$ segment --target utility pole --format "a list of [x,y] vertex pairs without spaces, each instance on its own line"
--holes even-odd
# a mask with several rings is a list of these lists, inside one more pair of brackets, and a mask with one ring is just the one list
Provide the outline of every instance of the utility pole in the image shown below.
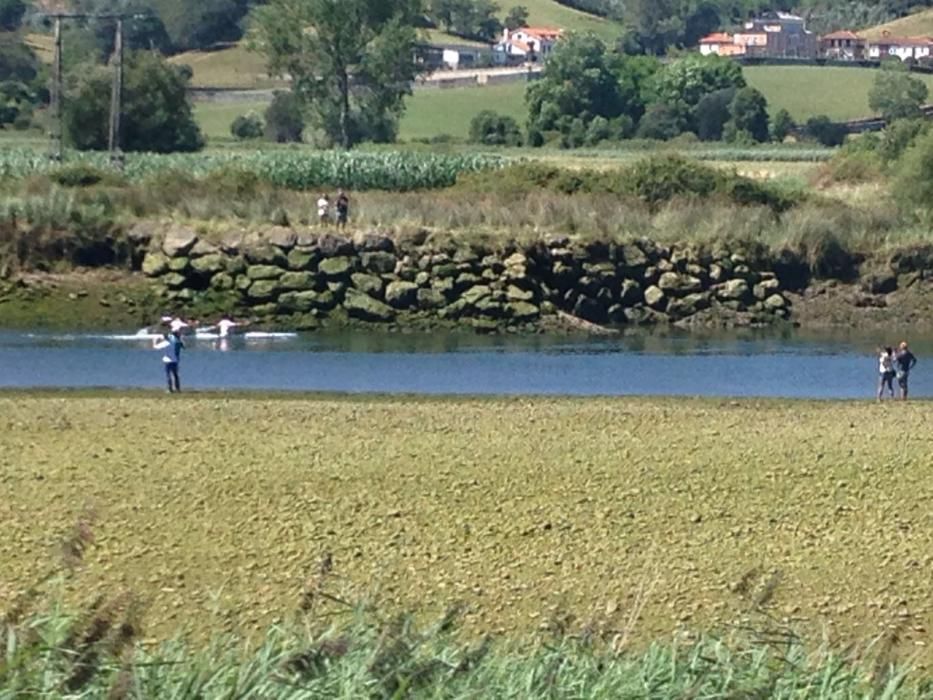
[[62,162],[62,149],[63,131],[62,118],[63,90],[62,67],[63,63],[62,50],[63,46],[62,27],[62,15],[56,15],[54,25],[54,53],[53,80],[51,92],[53,123],[50,131],[51,141],[51,149],[50,158],[57,162]]
[[115,46],[113,59],[115,64],[111,100],[109,138],[109,148],[111,164],[121,171],[124,164],[122,151],[121,128],[124,74],[123,25],[123,18],[118,16],[116,23]]

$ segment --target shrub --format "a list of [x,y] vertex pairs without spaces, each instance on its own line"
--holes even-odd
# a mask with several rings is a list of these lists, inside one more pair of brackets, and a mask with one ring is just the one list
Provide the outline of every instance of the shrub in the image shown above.
[[235,118],[232,123],[230,129],[232,136],[240,140],[245,140],[256,139],[262,137],[264,132],[264,125],[262,119],[254,113],[244,115],[240,115]]
[[89,187],[100,184],[113,184],[120,180],[115,174],[84,163],[76,163],[62,166],[51,172],[48,177],[57,184],[63,187]]
[[865,148],[860,149],[842,150],[830,161],[824,167],[827,174],[835,182],[854,184],[875,181],[882,176],[882,163],[876,152]]
[[305,124],[300,102],[291,91],[277,91],[271,103],[265,113],[265,133],[268,140],[278,143],[298,143],[302,141]]
[[489,110],[483,110],[474,117],[470,125],[470,142],[490,146],[522,146],[521,130],[516,120],[509,116],[501,115]]
[[933,133],[928,131],[917,139],[915,143],[906,151],[900,162],[893,189],[896,198],[905,209],[916,212],[928,217],[933,210]]
[[769,132],[769,126],[767,108],[767,101],[763,94],[754,88],[746,87],[737,91],[730,106],[731,121],[737,133],[747,133],[755,142],[763,142],[768,140]]
[[882,133],[880,140],[877,145],[877,151],[880,158],[884,163],[888,164],[898,160],[919,137],[929,132],[930,124],[926,120],[910,119],[908,120],[897,120],[890,123]]
[[709,93],[701,99],[696,108],[696,118],[697,136],[704,141],[719,141],[722,137],[724,127],[731,117],[730,107],[736,94],[736,88],[726,88]]
[[641,120],[637,134],[639,138],[659,140],[670,140],[681,134],[686,128],[687,124],[681,113],[674,108],[662,103],[651,105]]
[[770,125],[770,134],[771,140],[777,143],[783,143],[787,138],[796,128],[796,123],[788,111],[782,108],[774,115]]
[[679,196],[692,195],[703,197],[713,194],[718,186],[718,174],[713,168],[679,156],[655,156],[638,161],[627,171],[625,177],[626,187],[630,192],[649,204],[655,205]]
[[823,145],[829,147],[836,147],[842,145],[845,141],[847,134],[846,125],[833,122],[828,116],[821,115],[810,118],[807,122],[804,129],[805,135]]

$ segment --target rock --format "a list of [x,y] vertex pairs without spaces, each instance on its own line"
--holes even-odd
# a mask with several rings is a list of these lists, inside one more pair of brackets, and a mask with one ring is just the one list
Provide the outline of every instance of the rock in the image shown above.
[[633,243],[622,245],[620,252],[620,256],[626,267],[631,268],[642,268],[648,266],[650,261],[643,250],[637,245]]
[[267,301],[275,298],[278,294],[280,290],[278,280],[268,279],[262,279],[258,280],[254,280],[247,291],[247,295],[250,300],[257,301]]
[[780,282],[776,279],[770,278],[761,281],[753,287],[753,296],[760,301],[763,301],[773,294],[774,294],[780,291]]
[[267,303],[263,303],[252,306],[252,312],[255,316],[262,317],[272,317],[277,313],[278,309],[277,303],[272,302]]
[[238,255],[244,246],[245,237],[242,231],[235,231],[226,233],[220,243],[220,247],[221,251],[229,255]]
[[287,257],[279,248],[264,241],[252,242],[244,246],[243,252],[246,259],[250,264],[257,265],[271,265],[285,268],[288,264]]
[[181,226],[173,226],[166,234],[162,244],[162,251],[170,258],[187,255],[197,242],[198,238],[197,234],[192,230]]
[[419,288],[416,295],[418,309],[429,310],[443,307],[447,302],[445,297],[439,290]]
[[168,267],[171,272],[184,273],[188,271],[190,267],[190,260],[186,257],[176,257],[170,259],[168,263]]
[[517,302],[530,302],[534,300],[534,292],[522,289],[514,285],[509,285],[506,290],[507,297],[510,301]]
[[460,271],[455,263],[444,263],[433,267],[432,271],[434,278],[438,279],[455,278],[459,275]]
[[581,295],[577,300],[573,309],[573,315],[577,317],[593,323],[605,323],[608,318],[606,308],[596,300],[585,295]]
[[641,285],[637,282],[633,280],[624,280],[621,287],[619,295],[619,303],[624,307],[631,307],[641,303],[645,300]]
[[660,289],[669,295],[674,296],[683,296],[700,292],[703,288],[701,280],[688,275],[671,271],[662,274],[657,285]]
[[726,280],[727,274],[724,268],[721,265],[713,263],[709,269],[709,278],[711,283],[718,284]]
[[528,262],[527,256],[520,252],[516,252],[511,255],[502,262],[506,268],[517,267],[526,267]]
[[740,278],[730,280],[722,284],[717,286],[716,291],[717,298],[724,301],[733,301],[744,302],[749,300],[752,295],[748,283],[745,279]]
[[350,258],[344,257],[325,258],[319,263],[318,268],[320,273],[330,280],[334,280],[345,279],[352,268],[352,262]]
[[238,256],[236,257],[230,257],[226,258],[225,264],[227,272],[234,276],[236,275],[245,274],[248,268],[248,264],[244,258]]
[[475,305],[482,299],[491,295],[492,291],[490,287],[485,285],[477,285],[467,290],[461,295],[461,299],[469,305]]
[[304,271],[313,270],[321,255],[319,248],[297,247],[288,252],[287,263],[289,269],[293,271]]
[[302,272],[298,271],[291,271],[283,273],[279,279],[279,286],[283,289],[301,291],[313,290],[317,284],[317,280],[314,274],[306,271]]
[[475,318],[470,320],[470,324],[477,333],[486,334],[492,334],[497,333],[500,329],[499,323],[495,320],[488,318]]
[[656,286],[652,285],[646,289],[644,294],[645,302],[649,307],[656,309],[664,309],[667,302],[666,296],[663,290]]
[[284,270],[278,267],[270,265],[252,265],[247,270],[247,276],[252,280],[270,280],[277,279],[286,273]]
[[779,294],[774,294],[765,299],[764,304],[765,309],[775,312],[787,308],[787,302],[783,296]]
[[191,264],[192,269],[201,276],[211,276],[225,269],[225,257],[218,253],[213,253],[192,259]]
[[425,287],[429,286],[432,278],[429,272],[422,271],[417,273],[414,279],[414,283],[420,287]]
[[313,291],[291,291],[282,294],[278,300],[278,304],[281,309],[288,312],[295,312],[306,313],[317,307],[317,303],[319,294]]
[[145,257],[142,264],[142,272],[149,277],[157,277],[164,274],[169,271],[169,258],[161,252],[150,252]]
[[470,272],[463,272],[455,280],[454,285],[455,293],[459,293],[471,287],[482,283],[484,279],[479,276]]
[[218,247],[207,241],[200,238],[190,251],[188,255],[192,258],[196,258],[205,256],[218,254],[220,252]]
[[505,305],[489,296],[480,299],[473,305],[479,314],[490,318],[501,319],[507,316],[507,310]]
[[144,247],[150,244],[156,237],[158,230],[158,225],[150,221],[142,221],[136,223],[127,231],[126,236],[128,241],[138,248]]
[[431,288],[445,295],[445,297],[450,298],[454,296],[455,283],[453,279],[449,278],[445,278],[443,279],[432,279],[431,284]]
[[276,226],[264,232],[263,238],[270,244],[286,252],[292,249],[297,243],[297,235],[295,231],[290,228],[281,226]]
[[480,260],[480,256],[470,247],[461,247],[456,250],[453,256],[453,262],[460,264],[466,263],[469,264],[474,264]]
[[677,298],[671,299],[666,310],[667,314],[673,318],[683,318],[694,315],[698,312],[707,308],[710,306],[710,297],[709,293],[694,293],[681,298]]
[[245,294],[248,289],[254,281],[244,274],[235,278],[235,288],[240,292]]
[[388,274],[394,272],[397,264],[397,259],[394,254],[387,252],[378,251],[374,252],[366,252],[361,255],[361,262],[363,269],[378,274]]
[[378,233],[368,233],[359,240],[357,247],[360,251],[369,252],[380,252],[391,253],[395,252],[395,243],[389,236]]
[[322,253],[326,257],[345,257],[355,254],[355,249],[353,243],[349,239],[331,234],[326,234],[319,238],[317,244]]
[[381,295],[384,285],[383,281],[379,276],[363,273],[353,273],[351,277],[352,286],[358,290],[371,296],[377,298]]
[[161,277],[162,282],[168,289],[179,289],[184,287],[188,279],[183,275],[176,272],[171,272]]
[[234,289],[235,285],[235,279],[229,274],[222,272],[213,276],[210,283],[212,289],[219,291],[229,291]]
[[395,310],[386,304],[356,290],[348,289],[343,303],[343,307],[351,318],[373,322],[384,322],[391,321],[395,316]]
[[880,273],[870,274],[863,278],[861,286],[864,291],[873,294],[888,294],[892,293],[898,289],[898,278],[893,273],[885,272]]
[[[418,284],[402,281],[394,281],[387,286],[385,297],[387,303],[393,307],[399,309],[406,309],[410,308],[419,302],[420,296],[419,292],[429,290],[419,290]],[[443,304],[443,295],[438,294]]]

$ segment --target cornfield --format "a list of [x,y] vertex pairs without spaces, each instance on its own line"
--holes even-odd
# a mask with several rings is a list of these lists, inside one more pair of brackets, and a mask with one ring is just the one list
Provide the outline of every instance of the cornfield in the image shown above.
[[[232,168],[254,173],[262,180],[274,186],[295,190],[306,190],[322,187],[341,187],[357,191],[368,190],[401,191],[444,188],[454,184],[459,174],[501,167],[507,159],[491,155],[470,154],[456,155],[394,152],[382,153],[306,152],[266,151],[246,153],[239,152],[190,154],[127,154],[124,175],[131,180],[139,180],[164,172],[177,172],[196,177],[201,177]],[[19,178],[46,173],[60,166],[40,151],[21,149],[0,152],[0,178]],[[67,153],[66,164],[82,164],[103,170],[109,167],[107,155],[102,153]]]

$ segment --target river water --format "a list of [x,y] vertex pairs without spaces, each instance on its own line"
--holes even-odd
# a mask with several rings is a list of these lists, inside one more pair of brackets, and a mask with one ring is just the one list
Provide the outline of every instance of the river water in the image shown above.
[[[702,335],[694,333],[634,334],[608,338],[528,337],[487,337],[449,333],[410,335],[366,334],[301,334],[280,338],[190,339],[181,364],[183,387],[192,389],[281,390],[431,394],[524,395],[665,395],[822,398],[867,398],[874,394],[878,365],[873,349],[882,339],[894,343],[901,335],[883,339],[858,332],[823,334],[787,330]],[[152,349],[150,340],[104,334],[21,333],[0,331],[0,388],[70,387],[160,388],[163,380],[160,353]],[[912,347],[920,362],[910,379],[913,396],[933,397],[933,349],[933,335],[912,339]]]

